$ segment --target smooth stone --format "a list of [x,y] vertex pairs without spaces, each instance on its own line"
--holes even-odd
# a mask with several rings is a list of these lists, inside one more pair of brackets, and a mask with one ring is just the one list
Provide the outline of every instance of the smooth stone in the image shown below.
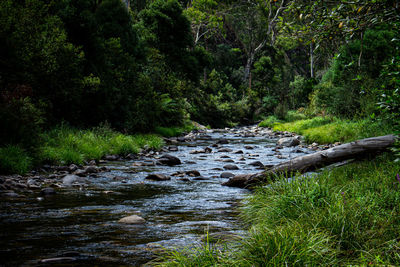
[[234,154],[243,154],[243,151],[241,150],[234,152]]
[[296,146],[300,144],[300,138],[297,136],[293,137],[285,137],[278,140],[277,143],[278,146],[288,146],[286,147]]
[[264,167],[264,164],[259,161],[255,161],[248,164],[252,166]]
[[107,155],[102,158],[109,161],[114,161],[119,159],[119,155]]
[[224,155],[219,158],[231,158],[229,156],[225,155]]
[[41,195],[47,196],[51,195],[55,195],[56,193],[56,192],[53,188],[49,187],[45,188],[44,187],[41,191]]
[[200,181],[205,180],[209,180],[209,178],[201,177],[197,177],[192,180]]
[[248,181],[252,175],[250,174],[240,174],[231,178],[226,182],[221,185],[231,187],[237,187],[242,188],[246,187]]
[[149,175],[144,179],[156,181],[166,181],[171,179],[170,177],[162,174],[151,174]]
[[98,171],[97,167],[93,166],[86,166],[84,169],[85,173],[89,174],[93,173],[97,173]]
[[228,172],[223,172],[222,174],[221,172],[220,178],[230,178],[236,176],[232,173]]
[[217,144],[229,144],[229,141],[226,139],[221,139],[217,141]]
[[79,181],[81,178],[79,176],[75,175],[66,175],[63,179],[62,181],[64,185],[70,185],[75,182]]
[[219,149],[218,152],[232,152],[233,150],[229,148],[221,148],[223,149]]
[[223,160],[222,161],[222,162],[231,163],[232,163],[235,161],[231,159],[225,159]]
[[244,146],[244,148],[250,150],[254,149],[254,147],[252,146]]
[[165,165],[172,166],[181,164],[181,163],[180,159],[176,157],[169,154],[165,154],[159,158],[158,161],[163,164]]
[[118,221],[119,223],[128,224],[143,224],[147,221],[146,220],[139,216],[135,215],[130,215],[132,216],[129,216],[122,218]]
[[232,164],[228,164],[222,167],[225,169],[228,170],[238,170],[239,169],[236,165]]
[[196,177],[201,176],[199,171],[195,170],[190,170],[192,171],[186,171],[185,174],[192,177]]

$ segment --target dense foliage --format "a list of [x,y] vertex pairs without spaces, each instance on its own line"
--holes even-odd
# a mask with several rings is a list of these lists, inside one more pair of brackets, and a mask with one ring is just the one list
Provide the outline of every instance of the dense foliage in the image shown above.
[[207,0],[180,1],[176,0],[134,0],[127,8],[126,1],[116,0],[93,1],[89,0],[5,0],[0,2],[0,129],[1,146],[16,145],[30,153],[42,142],[39,133],[65,122],[74,127],[85,128],[108,122],[113,128],[126,133],[147,132],[161,127],[182,126],[189,119],[214,127],[254,122],[273,114],[279,119],[284,119],[290,109],[301,109],[307,115],[332,115],[348,119],[360,119],[385,120],[398,125],[399,105],[399,42],[398,38],[399,14],[399,3],[389,0],[348,2],[284,0],[279,1]]

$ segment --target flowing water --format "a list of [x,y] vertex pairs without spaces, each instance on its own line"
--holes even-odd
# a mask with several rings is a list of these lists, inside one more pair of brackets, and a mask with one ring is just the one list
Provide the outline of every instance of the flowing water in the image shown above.
[[[180,158],[183,164],[175,166],[133,166],[138,162],[155,158],[109,162],[105,164],[109,170],[100,174],[98,178],[88,178],[89,183],[59,189],[55,196],[42,198],[37,194],[28,195],[24,198],[0,200],[1,213],[0,218],[0,266],[32,266],[39,265],[42,259],[61,257],[76,259],[72,262],[55,261],[62,266],[104,266],[108,265],[129,266],[139,266],[149,261],[163,248],[184,247],[199,243],[205,232],[238,235],[242,235],[245,228],[238,217],[238,203],[250,192],[244,189],[221,186],[228,178],[219,178],[225,164],[235,164],[240,170],[228,170],[234,174],[259,172],[256,166],[248,165],[252,162],[257,161],[270,165],[307,153],[306,149],[284,148],[279,150],[281,154],[280,159],[274,151],[276,140],[270,132],[254,127],[244,127],[230,130],[210,131],[198,134],[194,141],[178,143],[178,151],[167,153]],[[150,173],[159,173],[167,175],[189,170],[198,170],[202,177],[172,176],[170,181],[151,181],[144,178]],[[144,225],[128,225],[117,223],[120,218],[136,214],[147,220]],[[217,148],[213,147],[211,153],[190,154],[190,151],[203,149],[212,145],[223,138],[230,142]],[[233,152],[216,152],[222,148],[230,148]],[[236,154],[240,149],[244,154]]]

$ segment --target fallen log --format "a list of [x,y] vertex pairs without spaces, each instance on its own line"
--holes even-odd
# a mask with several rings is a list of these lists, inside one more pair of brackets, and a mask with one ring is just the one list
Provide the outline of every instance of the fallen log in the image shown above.
[[326,165],[361,156],[368,154],[375,153],[385,149],[391,146],[395,143],[397,137],[393,135],[388,135],[384,136],[363,139],[341,145],[311,154],[297,157],[288,161],[276,165],[262,173],[243,175],[238,175],[232,178],[227,182],[222,185],[228,186],[246,188],[259,182],[271,180],[271,177],[281,174],[290,175],[294,173],[302,173],[320,168]]

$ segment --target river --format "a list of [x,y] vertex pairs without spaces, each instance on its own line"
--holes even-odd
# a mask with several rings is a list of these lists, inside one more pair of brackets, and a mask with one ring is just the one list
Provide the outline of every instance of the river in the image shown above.
[[[0,218],[0,266],[28,266],[43,265],[43,259],[62,258],[47,262],[53,265],[72,266],[116,265],[123,266],[139,266],[151,260],[164,248],[185,247],[198,244],[206,232],[227,235],[242,235],[246,226],[242,224],[238,216],[238,206],[241,200],[249,194],[249,190],[220,186],[229,179],[219,177],[224,172],[230,172],[234,174],[259,172],[260,168],[249,164],[258,160],[265,165],[273,165],[285,160],[308,153],[307,148],[289,148],[275,149],[277,137],[267,129],[253,126],[222,130],[212,130],[192,134],[193,140],[181,140],[166,153],[180,158],[182,164],[171,167],[162,165],[146,166],[137,166],[145,162],[153,161],[162,154],[135,160],[111,161],[103,164],[108,170],[99,174],[96,178],[88,177],[87,182],[59,188],[54,196],[42,197],[36,193],[28,194],[23,198],[6,198],[0,200],[1,213]],[[136,214],[145,219],[147,223],[140,225],[126,225],[117,222],[123,217]],[[172,177],[167,181],[151,181],[144,178],[151,173],[160,173]],[[178,173],[197,170],[201,176],[193,177]],[[235,164],[238,170],[223,170],[226,164]],[[195,153],[194,150],[203,150],[207,147],[212,149],[207,153]],[[222,149],[232,152],[217,152]]]

